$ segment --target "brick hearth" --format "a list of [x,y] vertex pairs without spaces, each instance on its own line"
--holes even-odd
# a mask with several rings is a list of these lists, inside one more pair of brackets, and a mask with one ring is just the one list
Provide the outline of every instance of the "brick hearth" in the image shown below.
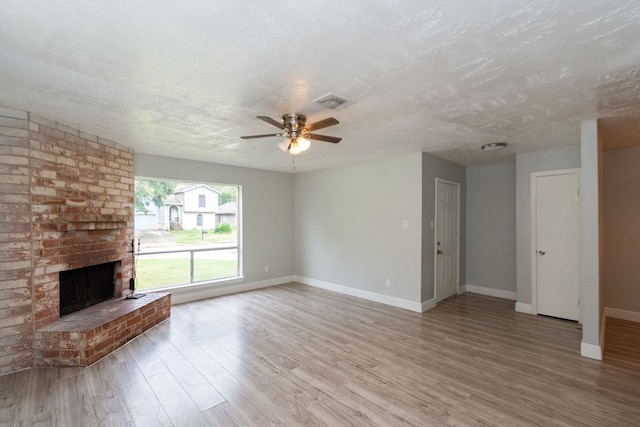
[[89,366],[143,332],[170,316],[170,293],[152,293],[138,299],[112,299],[66,316],[34,332],[34,367],[42,367]]
[[59,271],[117,261],[115,297],[123,297],[128,291],[128,282],[132,272],[131,255],[127,253],[133,236],[134,192],[133,150],[114,142],[27,112],[0,107],[0,375],[34,366],[34,346],[35,331],[41,331],[59,319]]

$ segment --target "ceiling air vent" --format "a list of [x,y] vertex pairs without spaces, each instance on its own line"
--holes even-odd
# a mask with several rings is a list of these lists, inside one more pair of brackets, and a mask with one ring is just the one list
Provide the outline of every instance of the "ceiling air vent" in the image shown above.
[[321,105],[326,108],[335,109],[340,109],[344,108],[352,103],[352,101],[332,93],[329,93],[316,99],[311,102]]

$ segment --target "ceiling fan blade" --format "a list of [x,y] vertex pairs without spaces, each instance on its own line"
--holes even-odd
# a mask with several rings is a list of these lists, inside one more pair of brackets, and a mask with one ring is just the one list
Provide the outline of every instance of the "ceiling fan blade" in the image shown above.
[[283,129],[284,128],[283,124],[267,116],[257,116],[258,119],[263,120],[263,121],[279,128],[279,129]]
[[310,134],[306,134],[306,137],[310,139],[318,140],[327,142],[336,143],[341,142],[342,138],[323,135],[313,134],[308,133]]
[[282,133],[276,133],[274,134],[267,134],[255,135],[245,136],[241,136],[242,139],[250,139],[267,137],[286,136],[286,134]]
[[320,129],[339,124],[339,122],[337,119],[330,117],[311,124],[305,126],[305,130],[306,129],[310,132]]

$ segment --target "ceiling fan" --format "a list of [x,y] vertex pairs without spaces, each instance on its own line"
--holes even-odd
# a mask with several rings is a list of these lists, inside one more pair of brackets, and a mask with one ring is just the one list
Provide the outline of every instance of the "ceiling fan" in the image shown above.
[[290,114],[284,114],[279,122],[267,116],[257,116],[257,118],[282,130],[280,133],[255,135],[245,136],[241,136],[242,139],[248,139],[268,137],[285,137],[288,138],[277,144],[282,151],[288,151],[292,154],[298,154],[307,150],[310,146],[311,139],[333,143],[339,143],[342,138],[316,134],[312,133],[313,131],[335,125],[340,124],[337,119],[330,117],[308,125],[306,125],[306,116],[299,114],[292,113]]

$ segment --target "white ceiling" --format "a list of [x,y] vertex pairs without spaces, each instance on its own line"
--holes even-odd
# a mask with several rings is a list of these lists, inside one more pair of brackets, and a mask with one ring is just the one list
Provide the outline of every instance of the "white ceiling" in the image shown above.
[[[139,152],[281,171],[292,171],[291,156],[277,149],[278,138],[242,140],[238,136],[278,131],[254,116],[265,115],[278,119],[285,112],[308,114],[310,123],[333,115],[341,124],[316,132],[344,138],[340,144],[314,142],[310,150],[296,157],[296,172],[335,166],[422,150],[466,166],[504,161],[516,153],[579,143],[579,122],[584,119],[640,116],[640,0],[618,0],[445,0],[342,0],[271,1],[157,0],[99,1],[81,0],[0,0],[0,104],[33,112],[132,147]],[[311,101],[331,91],[355,102],[343,110],[331,110],[314,105]],[[481,144],[506,140],[510,147],[500,154],[480,152]],[[638,129],[639,120],[612,120]],[[624,134],[640,135],[636,130]]]

